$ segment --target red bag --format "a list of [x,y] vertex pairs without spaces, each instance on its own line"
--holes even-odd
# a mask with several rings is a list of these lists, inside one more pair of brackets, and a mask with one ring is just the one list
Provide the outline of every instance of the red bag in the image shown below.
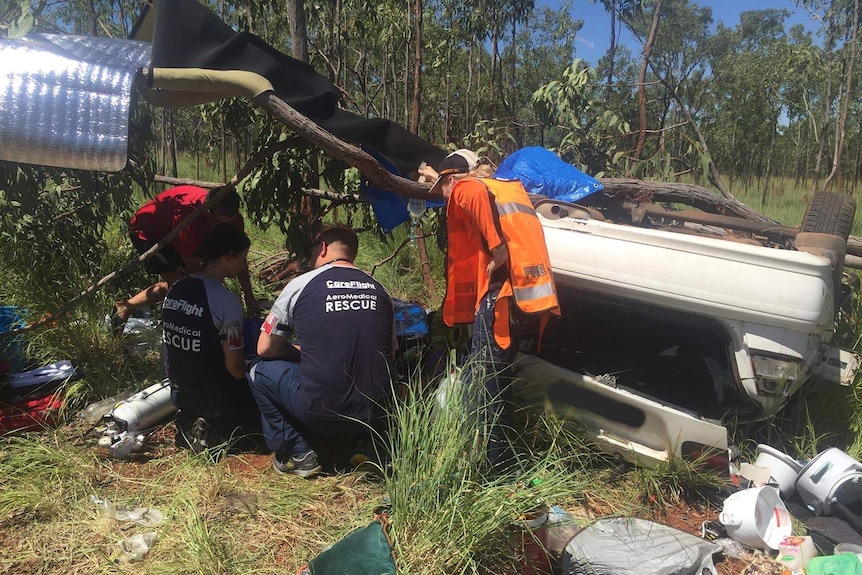
[[0,433],[15,431],[22,431],[41,430],[56,424],[63,404],[62,395],[54,393],[43,397],[30,399],[11,404],[0,403]]

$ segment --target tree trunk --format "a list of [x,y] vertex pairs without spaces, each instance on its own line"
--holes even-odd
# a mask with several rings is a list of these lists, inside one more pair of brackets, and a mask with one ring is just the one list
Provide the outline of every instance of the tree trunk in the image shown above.
[[493,32],[491,41],[492,51],[491,72],[489,78],[489,108],[483,112],[489,116],[493,117],[494,115],[496,100],[496,89],[495,87],[496,77],[499,72],[498,67],[499,58],[498,35],[496,27],[495,27]]
[[834,181],[836,188],[840,188],[841,176],[841,162],[846,140],[846,126],[849,109],[853,95],[853,76],[857,50],[857,36],[859,21],[859,14],[860,0],[855,0],[854,4],[852,36],[851,43],[850,58],[844,84],[844,89],[836,132],[832,169],[824,183],[824,187],[828,189]]
[[[421,94],[422,40],[422,0],[413,0],[414,59],[413,64],[413,85],[412,110],[410,124],[410,131],[415,135],[419,135],[420,119]],[[411,217],[410,225],[415,227],[415,235],[419,256],[419,260],[425,284],[430,294],[436,292],[422,226],[418,220],[414,223]]]
[[89,32],[90,36],[94,37],[98,35],[98,26],[97,17],[96,13],[94,0],[88,0]]
[[178,177],[177,154],[177,141],[173,108],[169,112],[169,121],[168,125],[169,133],[169,148],[171,163],[171,172],[174,177]]
[[[815,161],[813,187],[813,191],[817,191],[820,186],[820,178],[828,130],[831,121],[832,107],[832,76],[830,72],[830,66],[825,66],[827,72],[826,76],[825,97],[823,103],[824,107],[823,109],[824,117],[819,132],[818,145],[818,149]],[[828,13],[826,29],[826,37],[824,49],[824,53],[828,56],[834,53],[835,43],[835,19],[834,12],[830,6]]]
[[639,160],[644,143],[647,126],[646,102],[645,83],[647,70],[661,15],[662,5],[662,0],[657,0],[655,4],[653,18],[648,38],[643,48],[642,61],[638,81],[637,91],[639,114],[639,132],[637,144],[633,155],[635,161]]
[[422,57],[422,19],[423,13],[422,0],[413,0],[413,19],[414,41],[413,82],[412,107],[410,122],[410,131],[417,136],[419,132],[421,101],[421,79]]
[[771,180],[772,160],[775,146],[775,137],[777,130],[777,114],[774,120],[771,124],[772,131],[767,159],[765,178],[765,184],[761,192],[761,207],[765,207],[767,205],[769,193],[769,189]]
[[306,16],[304,8],[304,0],[286,0],[287,15],[291,40],[291,46],[293,58],[307,63],[309,58],[307,36],[307,29]]
[[608,51],[608,56],[609,62],[606,89],[606,98],[609,103],[612,97],[612,88],[614,72],[616,45],[616,8],[615,1],[605,3],[608,8],[610,16],[610,41]]

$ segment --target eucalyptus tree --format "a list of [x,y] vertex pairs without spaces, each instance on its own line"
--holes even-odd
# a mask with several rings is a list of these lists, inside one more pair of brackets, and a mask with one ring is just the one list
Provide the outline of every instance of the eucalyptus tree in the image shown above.
[[854,69],[858,54],[858,32],[860,21],[860,0],[854,0],[849,18],[849,28],[845,35],[845,49],[842,57],[847,61],[842,79],[840,107],[837,120],[832,169],[823,184],[827,189],[834,182],[837,188],[840,184],[841,178],[841,163],[846,141],[846,129],[847,119],[854,93]]
[[124,38],[128,36],[135,21],[146,3],[145,0],[72,0],[65,2],[52,2],[48,0],[38,0],[32,6],[33,12],[39,21],[41,29],[73,34],[118,38]]
[[857,48],[856,43],[856,30],[859,24],[858,9],[855,0],[800,0],[801,4],[822,23],[820,33],[822,40],[822,58],[825,74],[823,81],[820,124],[818,130],[818,148],[814,169],[814,190],[819,187],[826,155],[827,143],[830,138],[833,145],[833,165],[829,175],[833,180],[840,172],[840,155],[843,151],[842,133],[845,128],[835,125],[840,122],[842,111],[848,109],[853,98],[852,77],[850,62],[854,60]]
[[706,48],[712,17],[711,8],[698,6],[687,0],[663,0],[662,4],[644,8],[642,13],[624,22],[636,38],[645,46],[651,35],[655,35],[653,46],[641,61],[647,64],[650,73],[642,75],[638,83],[644,87],[647,116],[646,124],[640,130],[654,132],[658,136],[644,141],[646,157],[633,156],[635,174],[641,176],[650,174],[668,178],[684,173],[692,173],[696,178],[704,174],[724,193],[718,172],[711,160],[705,136],[699,127],[699,109],[702,104],[708,70]]
[[618,40],[623,20],[633,22],[636,16],[641,14],[644,4],[643,0],[600,0],[610,17],[609,47],[606,53],[606,61],[604,66],[607,78],[606,89],[608,98],[612,97],[617,64],[617,52],[619,48]]
[[597,71],[577,58],[563,73],[535,91],[532,101],[533,107],[540,121],[545,125],[546,147],[555,151],[564,159],[578,166],[585,172],[598,175],[619,170],[626,163],[626,150],[619,145],[630,131],[630,126],[619,114],[605,106],[603,86],[598,83]]
[[740,23],[733,29],[720,25],[711,43],[711,60],[712,80],[710,90],[712,98],[712,121],[709,132],[714,142],[723,142],[715,158],[729,176],[731,185],[738,174],[745,178],[744,184],[751,184],[751,177],[764,178],[761,201],[765,204],[774,167],[775,150],[779,132],[779,120],[788,113],[787,92],[791,87],[792,71],[788,63],[793,50],[784,26],[789,14],[786,10],[770,10],[744,11],[740,16]]
[[[518,72],[516,77],[504,72],[503,81],[511,90],[511,102],[530,102],[535,91],[551,79],[559,77],[572,62],[576,54],[576,37],[584,24],[582,20],[573,20],[571,5],[568,1],[555,11],[546,6],[536,9],[528,18],[518,35],[517,42],[502,53],[503,60],[512,61]],[[515,109],[510,124],[512,128],[508,134],[510,146],[499,145],[502,151],[511,152],[513,147],[517,148],[529,144],[543,143],[544,126],[538,119],[530,106],[517,105]]]

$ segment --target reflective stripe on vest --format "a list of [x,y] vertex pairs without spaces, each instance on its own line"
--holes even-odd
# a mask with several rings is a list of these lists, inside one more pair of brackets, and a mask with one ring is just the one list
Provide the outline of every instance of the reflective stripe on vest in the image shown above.
[[555,288],[553,283],[548,283],[529,287],[513,287],[513,293],[516,300],[534,300],[551,296],[554,297],[556,296]]
[[558,308],[558,303],[541,223],[522,185],[516,181],[504,181],[489,179],[481,179],[493,196],[500,223],[506,237],[506,242],[509,253],[509,270],[514,299],[519,309],[528,313],[535,313]]
[[514,202],[503,202],[495,201],[498,213],[501,217],[517,213],[521,213],[531,215],[537,217],[534,209],[530,206],[526,206],[522,204]]

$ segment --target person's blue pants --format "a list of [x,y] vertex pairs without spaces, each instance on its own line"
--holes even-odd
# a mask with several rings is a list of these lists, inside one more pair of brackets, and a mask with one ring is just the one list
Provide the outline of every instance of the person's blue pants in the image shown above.
[[299,431],[302,427],[297,416],[299,409],[295,401],[299,385],[299,364],[281,360],[268,360],[257,363],[247,375],[251,390],[260,410],[262,430],[267,447],[274,452],[297,457],[301,457],[313,449]]
[[297,402],[300,379],[300,368],[299,364],[281,360],[263,360],[256,364],[247,376],[252,393],[260,410],[262,432],[269,449],[280,454],[301,457],[313,449],[308,440],[317,437],[347,437],[368,434],[370,427],[350,417],[323,418],[307,411]]
[[[470,373],[467,387],[468,401],[473,407],[479,408],[482,422],[486,429],[488,445],[488,458],[491,465],[498,469],[504,467],[513,455],[506,431],[512,428],[514,422],[512,402],[512,392],[509,374],[504,373],[514,360],[519,347],[518,334],[512,328],[510,347],[503,350],[497,343],[494,337],[494,314],[499,288],[492,288],[481,300],[475,316],[468,364]],[[483,380],[484,386],[477,385],[479,380]]]

